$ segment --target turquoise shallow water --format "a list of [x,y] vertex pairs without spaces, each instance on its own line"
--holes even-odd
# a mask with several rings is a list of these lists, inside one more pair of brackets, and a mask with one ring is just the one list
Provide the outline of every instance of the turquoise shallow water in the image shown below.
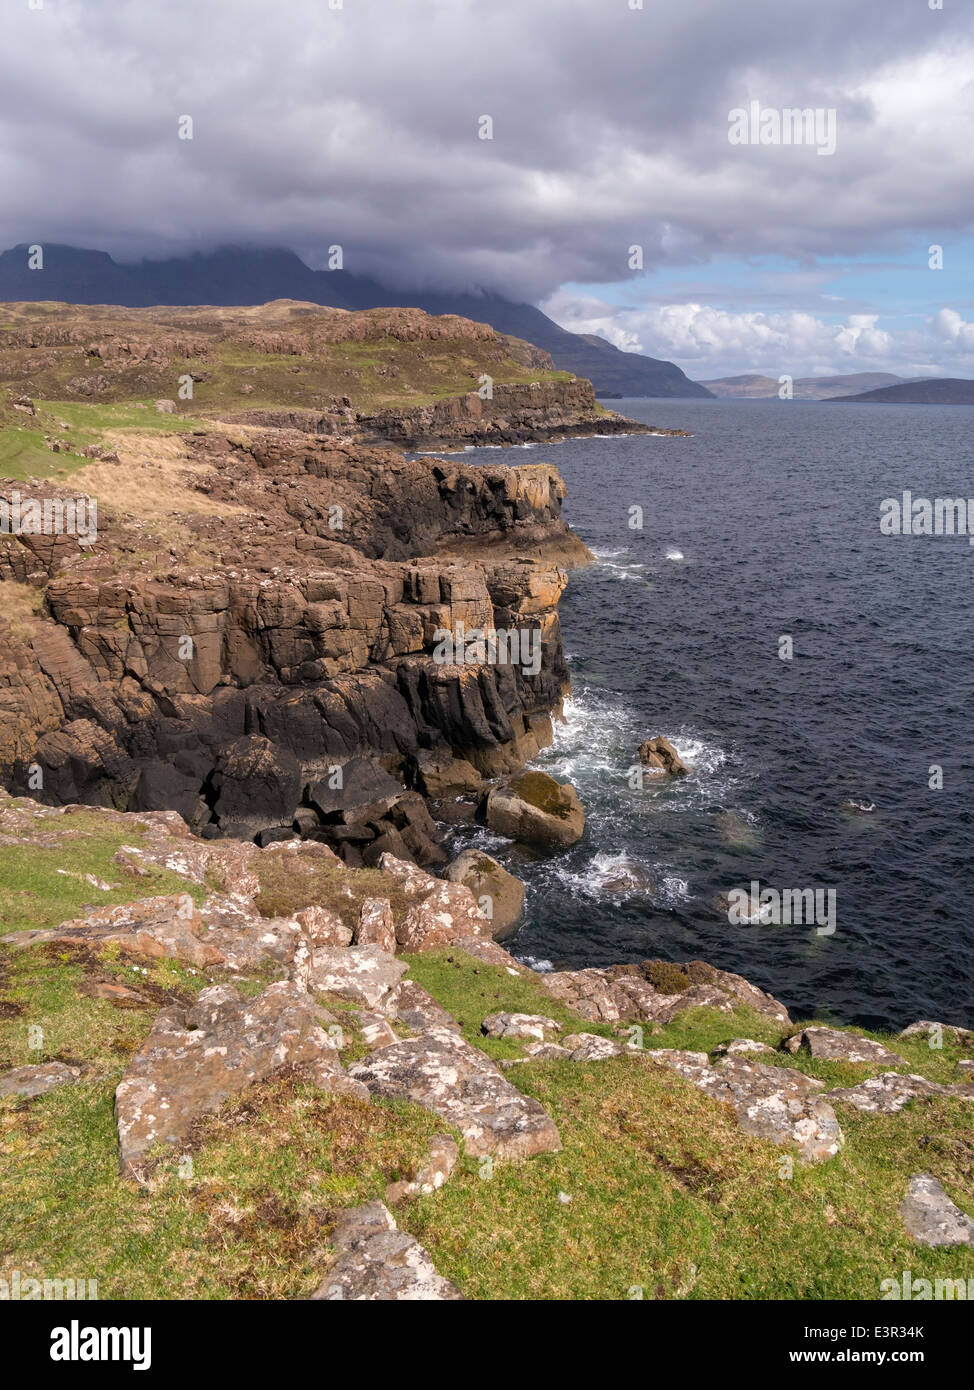
[[[971,441],[974,412],[961,408],[858,406],[792,402],[634,401],[611,404],[632,418],[693,431],[692,439],[645,437],[582,440],[524,450],[525,459],[553,461],[569,486],[564,514],[600,559],[594,568],[575,572],[562,603],[562,626],[575,689],[565,723],[539,765],[576,783],[589,815],[585,838],[567,854],[514,866],[529,885],[528,910],[512,949],[523,958],[567,967],[657,956],[702,959],[739,971],[781,997],[796,1017],[812,1013],[875,1026],[900,1026],[919,1017],[974,1023],[972,872],[974,849],[970,607],[974,551],[963,537],[884,537],[879,530],[879,503],[909,487],[917,497],[974,496]],[[835,935],[821,936],[814,925],[733,926],[713,904],[714,895],[755,879],[764,886],[836,892]],[[633,791],[626,778],[642,738],[667,735],[695,770],[689,779]],[[513,849],[481,830],[476,837],[502,859]],[[875,805],[868,815],[839,809],[844,801]],[[779,659],[779,638],[792,638],[793,660]],[[943,767],[943,789],[928,786],[933,764]],[[633,505],[643,508],[643,529],[628,526]]]

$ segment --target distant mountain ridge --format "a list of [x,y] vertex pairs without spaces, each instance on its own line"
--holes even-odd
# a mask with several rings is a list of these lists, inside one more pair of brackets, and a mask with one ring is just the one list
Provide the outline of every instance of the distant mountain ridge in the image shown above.
[[959,378],[923,378],[853,395],[832,398],[839,402],[947,405],[974,405],[974,380]]
[[692,381],[673,363],[621,350],[595,335],[578,335],[564,330],[534,305],[515,302],[491,291],[482,294],[392,290],[369,278],[342,271],[312,271],[292,250],[224,248],[191,256],[123,264],[101,251],[51,244],[44,246],[44,270],[29,268],[27,244],[0,253],[0,302],[45,300],[133,307],[261,304],[280,299],[300,300],[351,310],[391,307],[418,307],[434,315],[453,314],[488,324],[499,332],[516,336],[550,352],[557,368],[590,379],[599,395],[709,398],[707,388]]
[[[819,377],[815,376],[793,379],[793,398],[803,400],[824,400],[847,396],[879,388],[898,386],[910,380],[890,373],[874,372],[862,372]],[[779,378],[756,374],[745,374],[701,382],[716,398],[770,399],[778,397],[780,389]]]

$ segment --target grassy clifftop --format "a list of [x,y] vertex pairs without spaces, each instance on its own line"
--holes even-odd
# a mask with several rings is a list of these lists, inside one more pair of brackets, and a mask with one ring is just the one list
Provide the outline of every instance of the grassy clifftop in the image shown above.
[[[206,428],[206,420],[265,410],[323,412],[343,403],[352,415],[423,406],[476,390],[486,374],[499,386],[570,382],[570,373],[554,371],[549,355],[522,341],[456,316],[434,317],[410,308],[353,312],[286,301],[250,308],[134,309],[47,303],[3,305],[0,311],[0,387],[6,388],[0,408],[0,476],[49,476],[77,464],[83,447],[105,443],[107,431],[148,432]],[[19,396],[35,402],[36,416],[14,406]],[[171,400],[174,413],[158,414],[155,400]],[[47,448],[44,438],[63,440],[56,455]]]
[[[885,1278],[974,1278],[974,1249],[919,1248],[906,1234],[896,1207],[912,1173],[933,1173],[961,1206],[974,1211],[974,1160],[968,1100],[943,1094],[915,1100],[896,1115],[870,1115],[836,1102],[847,1143],[837,1158],[812,1166],[785,1163],[781,1148],[742,1132],[730,1110],[640,1052],[593,1062],[524,1060],[524,1043],[480,1036],[483,1017],[501,1011],[543,1014],[570,1030],[615,1036],[615,1028],[586,1021],[552,996],[531,972],[513,973],[453,947],[407,957],[411,973],[528,1095],[539,1100],[558,1125],[564,1148],[517,1164],[463,1158],[443,1189],[396,1208],[396,1220],[427,1247],[439,1271],[474,1299],[875,1299]],[[306,1298],[330,1258],[329,1235],[342,1209],[383,1196],[388,1183],[415,1172],[444,1122],[409,1102],[328,1095],[287,1073],[254,1088],[199,1124],[179,1157],[160,1157],[143,1185],[119,1179],[112,1096],[128,1060],[141,1045],[160,1004],[189,1000],[221,970],[53,944],[24,949],[0,944],[0,1068],[57,1059],[81,1068],[81,1080],[39,1097],[0,1099],[0,1217],[4,1266],[34,1275],[97,1278],[102,1298]],[[117,817],[85,808],[42,823],[34,843],[0,847],[2,931],[54,925],[90,903],[201,889],[173,868],[135,879],[114,857],[122,842],[138,844],[138,816],[120,828]],[[750,1010],[696,1008],[646,1036],[646,1047],[711,1051],[721,1042],[745,1036],[775,1047],[792,1027]],[[895,1039],[908,1070],[942,1082],[956,1081],[957,1044],[931,1050],[925,1037]],[[877,1068],[778,1052],[773,1064],[802,1070],[836,1086],[854,1084]],[[347,1022],[346,1058],[361,1052],[354,1005],[329,1000]],[[274,975],[266,969],[233,976],[239,990],[256,994]],[[288,911],[301,899],[291,884]]]

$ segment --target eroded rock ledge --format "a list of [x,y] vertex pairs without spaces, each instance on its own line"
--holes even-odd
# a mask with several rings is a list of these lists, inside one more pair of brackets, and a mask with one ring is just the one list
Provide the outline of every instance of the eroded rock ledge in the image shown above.
[[[132,810],[176,809],[200,834],[272,838],[315,833],[354,863],[376,862],[385,849],[429,865],[444,862],[421,797],[520,769],[551,738],[550,717],[568,688],[556,607],[571,564],[590,558],[559,516],[565,485],[547,464],[482,468],[444,461],[408,461],[398,452],[284,431],[247,432],[239,437],[210,432],[189,438],[166,467],[121,458],[118,494],[100,492],[98,542],[89,553],[71,536],[0,535],[0,594],[41,596],[0,632],[0,777],[8,787],[59,805],[73,802]],[[437,633],[517,631],[538,660],[438,661]],[[107,489],[113,465],[100,463],[92,476]],[[348,835],[349,811],[365,833]],[[166,494],[154,508],[150,486]],[[30,494],[55,496],[49,483]],[[144,467],[147,501],[138,495]]]

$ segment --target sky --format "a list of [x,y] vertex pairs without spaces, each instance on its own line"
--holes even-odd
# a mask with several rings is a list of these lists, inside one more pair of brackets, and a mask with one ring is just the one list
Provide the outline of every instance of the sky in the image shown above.
[[[326,266],[329,246],[341,245],[344,267],[401,288],[487,288],[540,306],[569,330],[600,333],[618,346],[675,361],[695,380],[753,371],[801,375],[883,370],[905,375],[974,376],[974,8],[970,0],[402,0],[169,0],[7,0],[0,61],[0,247],[49,241],[99,248],[125,261],[234,244],[290,247],[315,267]],[[774,121],[782,110],[820,111],[819,127],[802,142],[783,143]]]

